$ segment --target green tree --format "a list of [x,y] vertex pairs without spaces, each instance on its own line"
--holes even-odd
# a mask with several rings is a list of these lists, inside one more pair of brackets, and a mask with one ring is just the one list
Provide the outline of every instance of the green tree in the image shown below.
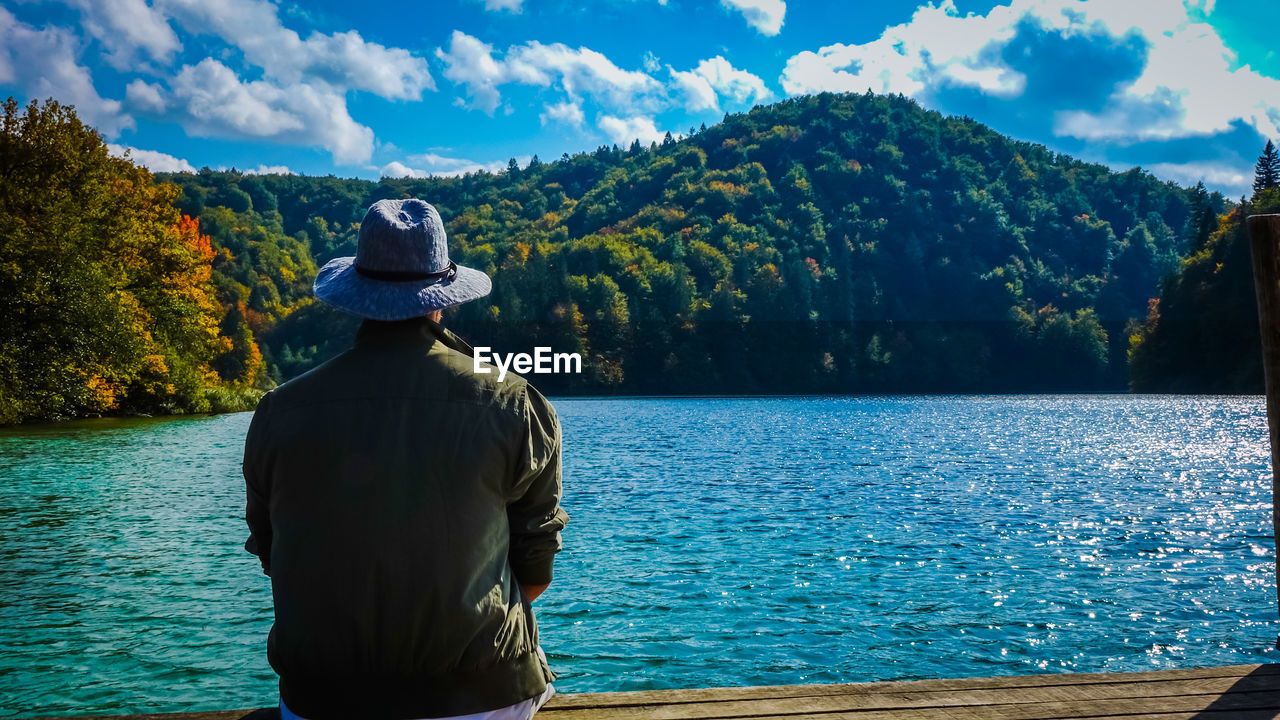
[[173,185],[154,183],[150,172],[109,154],[101,137],[77,118],[72,108],[51,101],[20,106],[9,97],[0,114],[0,423],[54,419],[128,411],[167,412],[205,409],[204,386],[210,379],[208,363],[222,345],[216,331],[217,309],[209,280],[213,250],[195,220],[184,218],[174,204],[180,191]]
[[1271,188],[1280,187],[1280,156],[1271,140],[1268,139],[1264,147],[1263,153],[1258,159],[1255,166],[1255,178],[1253,184],[1253,189],[1255,194]]

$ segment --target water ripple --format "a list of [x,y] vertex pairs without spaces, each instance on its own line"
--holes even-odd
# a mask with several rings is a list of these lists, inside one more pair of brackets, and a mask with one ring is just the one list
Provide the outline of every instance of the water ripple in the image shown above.
[[[1101,672],[1275,661],[1276,605],[1266,418],[1261,397],[1057,397],[758,398],[558,400],[565,433],[565,506],[572,516],[552,588],[538,604],[543,640],[564,692],[1081,671]],[[244,538],[239,454],[248,414],[210,418],[82,423],[0,432],[0,711],[0,716],[154,712],[270,704],[276,683],[263,655],[271,611],[269,584],[240,546]]]

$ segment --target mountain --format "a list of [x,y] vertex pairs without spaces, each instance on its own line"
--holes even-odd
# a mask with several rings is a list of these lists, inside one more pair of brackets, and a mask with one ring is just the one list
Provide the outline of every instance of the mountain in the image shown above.
[[[549,393],[1017,392],[1125,389],[1129,356],[1136,388],[1199,390],[1225,374],[1247,386],[1257,368],[1241,341],[1249,322],[1238,229],[1246,207],[1228,208],[1221,196],[1162,182],[1139,169],[1119,173],[1001,135],[970,119],[942,116],[899,96],[822,94],[761,107],[660,143],[614,147],[459,177],[379,181],[210,171],[156,176],[109,154],[101,136],[56,102],[3,105],[0,148],[0,423],[112,414],[193,412],[250,407],[261,392],[346,348],[357,321],[313,301],[310,285],[320,263],[354,252],[364,208],[382,197],[421,197],[435,204],[445,219],[453,257],[494,277],[493,295],[450,312],[445,321],[474,343],[509,354],[541,347],[584,355],[582,375],[537,376],[537,385]],[[1211,351],[1195,350],[1198,336],[1217,338]]]
[[1122,390],[1126,382],[1127,327],[1144,320],[1161,278],[1176,269],[1194,234],[1193,220],[1225,209],[1224,198],[1160,181],[1140,169],[1120,173],[999,134],[975,121],[928,111],[902,96],[821,94],[760,107],[652,146],[600,147],[595,151],[455,178],[361,180],[209,171],[160,177],[183,188],[178,204],[214,240],[214,281],[224,307],[223,333],[242,341],[216,364],[225,378],[256,371],[263,386],[303,371],[346,346],[355,322],[310,300],[309,284],[319,263],[354,252],[359,220],[368,204],[385,197],[420,197],[436,205],[445,221],[454,259],[492,274],[493,296],[457,309],[445,321],[474,342],[512,353],[541,345],[585,356],[582,376],[542,376],[537,384],[554,393],[920,392]]

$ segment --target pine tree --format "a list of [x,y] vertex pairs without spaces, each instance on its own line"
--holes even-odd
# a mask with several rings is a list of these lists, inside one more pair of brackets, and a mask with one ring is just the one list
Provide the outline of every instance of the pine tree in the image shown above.
[[1255,176],[1253,187],[1255,194],[1270,188],[1280,187],[1280,156],[1271,140],[1268,140],[1264,148],[1263,153],[1258,159],[1255,168]]

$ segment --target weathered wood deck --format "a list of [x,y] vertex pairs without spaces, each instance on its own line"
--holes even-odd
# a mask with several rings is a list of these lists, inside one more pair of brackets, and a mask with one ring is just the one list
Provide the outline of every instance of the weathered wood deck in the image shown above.
[[[1149,720],[1260,720],[1280,717],[1280,663],[1132,673],[1064,674],[825,685],[778,686],[557,695],[538,715],[537,720],[724,720],[737,718],[803,720],[918,720],[924,718],[1022,720],[1045,720],[1051,718]],[[111,720],[266,720],[279,717],[275,710],[244,710],[154,715],[115,716]]]

